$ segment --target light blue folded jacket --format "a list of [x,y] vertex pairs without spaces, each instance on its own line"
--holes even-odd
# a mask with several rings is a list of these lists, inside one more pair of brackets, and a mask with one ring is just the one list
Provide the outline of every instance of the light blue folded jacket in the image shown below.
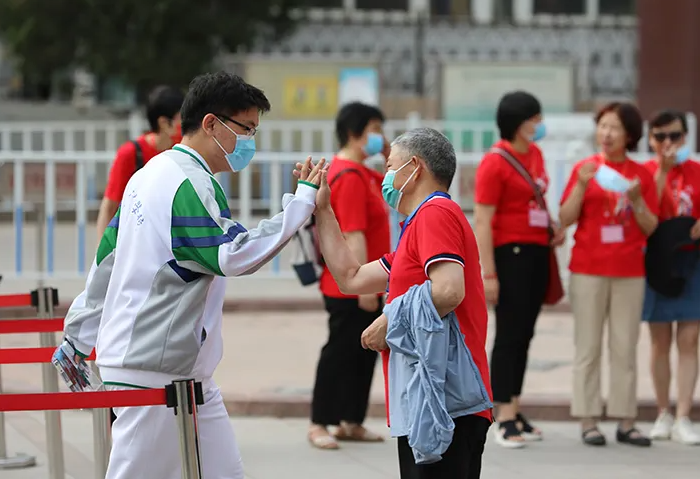
[[384,309],[388,322],[386,341],[390,349],[388,372],[390,433],[394,437],[407,436],[417,465],[439,462],[452,441],[454,429],[454,418],[473,414],[487,410],[493,407],[480,373],[465,342],[455,314],[451,313],[441,319],[435,307],[431,295],[432,284],[429,280],[422,284],[411,287],[406,293],[393,299]]

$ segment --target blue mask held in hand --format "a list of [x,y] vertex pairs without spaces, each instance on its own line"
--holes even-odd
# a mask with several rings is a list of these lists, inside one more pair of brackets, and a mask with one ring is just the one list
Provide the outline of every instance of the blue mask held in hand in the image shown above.
[[689,146],[685,145],[683,146],[677,150],[675,163],[679,165],[682,164],[688,160],[690,156],[690,151]]
[[227,161],[234,172],[239,172],[249,165],[256,151],[256,146],[254,137],[247,135],[240,135],[236,133],[222,121],[217,118],[222,125],[235,135],[237,139],[235,148],[233,152],[229,153],[228,154],[216,138],[213,138],[216,143],[224,153]]
[[394,186],[395,175],[412,161],[410,160],[396,170],[388,170],[382,182],[382,195],[386,202],[392,209],[397,210],[403,195],[403,191],[408,183],[416,172],[417,168],[410,175],[400,189],[396,189]]
[[531,141],[536,142],[542,140],[546,135],[546,128],[545,123],[541,122],[536,125],[534,133],[532,137]]
[[367,140],[363,150],[368,156],[373,156],[381,153],[384,148],[384,139],[382,135],[377,133],[371,132],[367,134]]
[[631,182],[618,172],[609,166],[602,164],[597,170],[594,178],[601,188],[607,191],[618,193],[624,193],[632,186]]

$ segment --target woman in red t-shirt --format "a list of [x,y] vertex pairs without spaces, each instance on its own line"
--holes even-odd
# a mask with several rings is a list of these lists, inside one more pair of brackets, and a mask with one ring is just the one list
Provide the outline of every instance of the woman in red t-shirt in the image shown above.
[[[363,349],[360,341],[362,333],[382,312],[382,294],[344,295],[325,266],[320,279],[320,288],[328,314],[329,336],[320,353],[312,396],[311,417],[308,439],[313,446],[322,449],[338,449],[338,440],[374,442],[382,441],[382,437],[367,430],[363,425],[366,415],[377,356],[376,352]],[[384,115],[377,107],[353,101],[343,106],[338,113],[336,120],[336,132],[340,150],[334,158],[328,170],[328,180],[332,188],[331,203],[344,237],[357,259],[362,263],[375,261],[391,251],[391,237],[388,210],[381,193],[383,174],[364,165],[366,159],[379,153],[388,156],[389,146],[383,134]],[[328,426],[338,426],[333,436],[329,431]]]
[[515,161],[525,170],[544,195],[549,182],[541,151],[534,143],[544,136],[540,102],[528,92],[519,91],[506,94],[501,100],[497,110],[497,122],[501,138],[483,158],[477,169],[475,185],[475,229],[480,252],[486,298],[496,309],[496,335],[491,358],[491,374],[494,402],[498,405],[497,414],[498,430],[495,438],[501,446],[515,448],[523,447],[526,439],[541,440],[541,431],[531,425],[519,412],[519,400],[523,385],[530,343],[534,335],[536,321],[544,301],[549,278],[550,243],[561,244],[564,235],[556,228],[555,237],[550,239],[549,228],[552,224],[547,210],[537,203],[534,188],[508,160]]
[[633,104],[616,102],[606,105],[596,116],[596,136],[601,152],[576,164],[563,194],[560,216],[562,226],[577,225],[570,265],[571,277],[569,293],[575,324],[574,388],[571,409],[572,416],[580,418],[582,423],[582,440],[586,445],[603,446],[607,441],[596,425],[604,410],[600,388],[602,340],[604,327],[607,319],[610,356],[610,388],[606,411],[607,416],[620,419],[617,434],[617,442],[640,446],[649,446],[651,441],[634,427],[637,410],[636,385],[636,357],[645,286],[644,250],[647,238],[657,226],[658,201],[654,178],[644,166],[628,158],[627,151],[634,149],[642,136],[643,121],[638,109]]
[[[693,395],[698,375],[698,340],[700,333],[700,264],[697,251],[693,248],[689,251],[680,251],[676,257],[674,268],[687,279],[681,296],[671,298],[657,292],[647,284],[643,314],[643,321],[648,322],[652,347],[651,372],[655,389],[659,414],[650,434],[652,439],[672,439],[684,444],[695,445],[700,444],[700,435],[693,430],[689,417],[693,402]],[[685,114],[677,111],[663,111],[649,121],[649,142],[657,157],[644,164],[654,176],[660,201],[660,221],[682,216],[700,217],[700,164],[689,159],[690,150],[685,144],[688,129]],[[675,418],[670,412],[669,395],[671,376],[670,351],[676,323],[675,338],[678,352],[677,381],[677,405]],[[700,220],[696,222],[690,233],[691,240],[700,239]]]

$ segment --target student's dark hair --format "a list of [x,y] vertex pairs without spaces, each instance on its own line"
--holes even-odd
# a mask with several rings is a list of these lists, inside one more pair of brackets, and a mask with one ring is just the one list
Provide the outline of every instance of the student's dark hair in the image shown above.
[[634,104],[627,102],[610,102],[602,107],[595,116],[595,121],[597,125],[604,115],[612,112],[616,114],[620,120],[627,135],[626,151],[635,151],[642,136],[643,132],[643,119],[639,110]]
[[339,111],[336,117],[336,134],[339,145],[342,148],[346,146],[351,137],[358,137],[362,135],[369,122],[373,120],[378,120],[383,123],[385,121],[385,117],[379,108],[359,102],[352,102],[343,106]]
[[231,117],[250,109],[255,108],[263,114],[270,110],[270,103],[263,91],[247,83],[239,76],[222,71],[215,73],[209,73],[201,75],[192,80],[181,110],[182,134],[186,135],[197,131],[201,126],[204,117],[208,114],[223,115]]
[[496,122],[502,139],[509,141],[514,140],[518,128],[526,121],[542,112],[541,104],[535,96],[525,91],[514,91],[505,94],[501,99],[498,105],[496,115]]
[[183,103],[184,98],[184,94],[180,89],[170,86],[162,85],[155,88],[149,93],[146,104],[146,115],[151,131],[155,132],[159,132],[158,118],[165,117],[171,120],[179,113]]
[[682,112],[677,110],[668,109],[655,113],[649,122],[649,129],[667,126],[677,120],[681,123],[683,132],[688,133],[688,127],[686,115]]

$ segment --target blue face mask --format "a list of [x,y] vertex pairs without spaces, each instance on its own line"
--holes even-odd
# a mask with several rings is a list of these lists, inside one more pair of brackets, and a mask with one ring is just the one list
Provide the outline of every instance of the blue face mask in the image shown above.
[[371,132],[367,134],[367,141],[364,147],[363,146],[363,151],[369,156],[373,156],[381,153],[384,147],[384,140],[383,135],[376,133]]
[[394,186],[395,175],[412,161],[410,160],[396,170],[388,170],[386,173],[382,183],[382,196],[390,207],[396,210],[400,203],[403,193],[403,191],[417,170],[417,167],[407,179],[400,189],[396,189]]
[[606,165],[600,165],[594,177],[599,186],[604,190],[619,193],[624,193],[632,186],[631,182],[618,172]]
[[690,151],[689,146],[685,145],[683,146],[677,150],[675,163],[680,165],[681,164],[682,164],[688,160],[690,156]]
[[542,140],[546,135],[546,128],[545,123],[541,122],[536,125],[534,133],[532,137],[531,141],[536,142]]
[[239,172],[249,165],[256,151],[256,146],[254,137],[247,135],[240,135],[236,133],[223,122],[219,120],[220,123],[236,136],[237,139],[235,148],[233,152],[229,153],[228,154],[216,138],[214,140],[223,152],[231,168],[235,172]]

